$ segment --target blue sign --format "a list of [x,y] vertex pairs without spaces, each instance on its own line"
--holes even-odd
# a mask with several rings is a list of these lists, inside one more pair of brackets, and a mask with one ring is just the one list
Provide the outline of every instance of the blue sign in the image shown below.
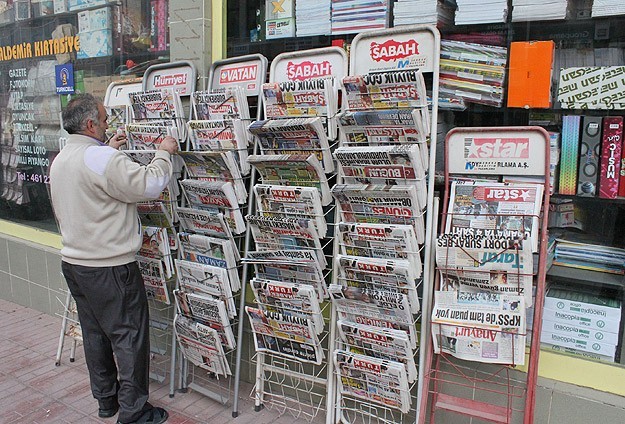
[[68,64],[58,65],[55,66],[56,84],[56,94],[70,94],[74,93],[74,79],[73,64],[69,63]]

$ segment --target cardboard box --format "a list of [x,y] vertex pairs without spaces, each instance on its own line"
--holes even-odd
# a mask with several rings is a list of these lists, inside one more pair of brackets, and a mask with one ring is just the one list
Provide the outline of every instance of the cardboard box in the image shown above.
[[579,357],[585,359],[589,359],[608,362],[614,362],[614,358],[609,356],[602,355],[591,352],[587,352],[562,346],[558,346],[546,343],[541,343],[541,348],[545,350],[549,350],[554,351],[559,353],[563,353]]
[[63,13],[67,13],[69,9],[68,8],[68,1],[66,0],[53,0],[54,9],[54,13],[57,14]]
[[68,7],[69,11],[76,11],[91,8],[95,6],[104,5],[108,4],[108,0],[68,0]]
[[113,54],[112,39],[112,32],[109,28],[108,30],[102,30],[86,32],[77,34],[80,36],[80,50],[78,51],[77,58],[80,59],[88,58],[109,56]]
[[598,193],[599,159],[601,155],[601,141],[602,121],[602,117],[584,116],[582,121],[580,155],[577,196],[595,197]]
[[78,12],[78,25],[79,33],[111,29],[113,24],[111,8],[107,7],[102,8]]
[[621,156],[623,129],[623,117],[619,116],[603,117],[603,125],[601,149],[601,156],[599,180],[599,198],[615,199],[618,195],[620,174]]
[[618,332],[611,332],[603,330],[593,329],[586,327],[581,327],[574,324],[548,320],[543,317],[542,332],[547,331],[553,333],[566,335],[576,337],[576,338],[591,341],[595,341],[616,346],[619,342]]
[[543,320],[553,321],[571,324],[581,328],[585,328],[610,332],[619,332],[620,320],[612,318],[608,319],[600,316],[594,316],[579,312],[553,308],[553,304],[543,310]]
[[603,343],[595,341],[581,339],[577,337],[550,332],[543,329],[541,333],[541,343],[545,343],[568,348],[589,352],[607,357],[613,361],[615,357],[616,349],[615,345]]
[[579,159],[579,145],[581,117],[574,115],[562,116],[561,152],[559,167],[560,167],[559,190],[559,194],[574,195],[577,193],[577,170]]

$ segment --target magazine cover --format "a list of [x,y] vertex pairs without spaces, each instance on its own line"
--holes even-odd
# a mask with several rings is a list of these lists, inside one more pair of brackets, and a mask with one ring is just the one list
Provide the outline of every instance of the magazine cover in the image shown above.
[[203,91],[196,91],[192,93],[191,98],[193,114],[195,120],[214,120],[233,119],[250,120],[247,98],[241,87],[233,85],[228,87],[223,90]]
[[323,207],[329,205],[331,201],[330,190],[327,179],[320,163],[315,155],[300,155],[290,154],[288,155],[251,155],[248,159],[251,165],[255,167],[259,173],[263,184],[294,186],[314,187],[320,190]]
[[177,211],[182,229],[185,231],[221,238],[230,241],[234,246],[234,239],[231,231],[224,218],[223,214],[219,213],[214,213],[210,211],[192,208],[178,207]]
[[295,359],[304,362],[310,362],[320,366],[325,356],[322,347],[316,335],[312,320],[294,317],[286,317],[279,313],[270,312],[246,306],[246,312],[249,318],[254,338],[256,351],[269,353]]
[[338,375],[339,390],[344,395],[351,396],[399,410],[403,413],[409,413],[411,401],[410,390],[406,370],[403,364],[395,361],[385,360],[340,350],[335,350],[334,355],[335,370]]
[[238,204],[232,183],[228,182],[208,181],[186,179],[179,182],[188,203],[195,208],[202,209],[215,214],[223,214],[225,220],[234,234],[240,234],[244,232],[246,228],[244,219]]
[[235,159],[233,152],[180,152],[179,155],[183,159],[187,172],[187,178],[195,178],[206,181],[223,181],[232,183],[238,204],[246,203],[247,199],[247,191]]
[[324,322],[317,296],[316,290],[311,286],[303,284],[298,284],[253,278],[250,282],[256,301],[262,310],[280,313],[284,316],[291,316],[308,319],[312,320],[317,334],[322,334],[324,327]]
[[409,383],[415,382],[417,376],[417,370],[413,352],[410,346],[410,342],[406,333],[402,331],[382,328],[354,323],[349,321],[338,320],[337,325],[341,341],[345,344],[344,350],[384,360],[396,361],[405,365]]
[[245,176],[249,174],[251,168],[247,161],[248,155],[249,134],[243,121],[230,119],[223,120],[192,120],[187,123],[191,142],[194,151],[203,151],[232,152],[233,154],[241,175]]
[[216,330],[220,338],[222,344],[228,349],[234,349],[236,346],[236,340],[228,315],[225,303],[221,300],[208,295],[198,293],[194,293],[179,289],[174,291],[174,297],[179,313],[196,321],[200,321],[204,324]]
[[169,305],[170,303],[169,294],[167,286],[165,273],[162,261],[157,259],[137,255],[136,258],[141,274],[143,278],[146,292],[148,299],[152,299]]
[[454,181],[451,185],[448,213],[445,229],[446,233],[459,233],[480,236],[493,239],[505,238],[522,239],[526,238],[531,241],[532,251],[536,252],[538,248],[538,233],[539,215],[542,203],[543,185],[487,182]]
[[319,237],[326,237],[327,233],[327,225],[321,202],[320,192],[317,189],[310,187],[285,186],[261,184],[256,184],[254,188],[256,201],[257,211],[259,215],[267,217],[301,219],[306,219],[313,220]]
[[225,269],[195,262],[176,259],[175,264],[177,271],[178,282],[181,289],[195,293],[202,293],[211,295],[221,300],[225,303],[229,318],[234,318],[236,315],[236,308],[227,272]]
[[186,359],[195,365],[207,370],[212,373],[218,378],[221,375],[227,376],[232,374],[217,333],[214,329],[210,327],[186,318],[177,314],[174,319],[175,334],[182,352]]

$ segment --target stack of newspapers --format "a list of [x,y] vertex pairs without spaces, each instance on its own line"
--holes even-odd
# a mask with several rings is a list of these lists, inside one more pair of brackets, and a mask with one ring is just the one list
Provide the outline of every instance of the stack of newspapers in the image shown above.
[[538,251],[538,221],[543,193],[543,185],[488,182],[476,182],[456,181],[451,184],[448,209],[443,233],[438,236],[436,250],[436,262],[440,275],[440,290],[435,293],[435,302],[432,314],[432,333],[436,353],[444,352],[462,359],[481,362],[523,365],[525,358],[526,324],[526,308],[532,306],[533,253]]
[[399,0],[394,3],[393,10],[394,26],[418,24],[432,24],[444,27],[454,23],[454,13],[456,6],[455,0]]
[[456,11],[455,20],[455,25],[465,25],[491,23],[505,23],[508,15],[508,0],[456,0],[458,8]]
[[543,20],[556,20],[565,19],[567,16],[568,4],[568,0],[551,0],[547,1],[539,0],[512,0],[512,22]]
[[604,17],[608,16],[621,15],[625,14],[625,5],[622,1],[616,0],[594,0],[592,6],[592,17]]
[[332,35],[356,33],[369,30],[380,29],[387,28],[390,12],[392,2],[388,0],[332,0],[332,10],[331,21]]
[[300,37],[318,35],[331,35],[331,0],[298,0],[295,4],[296,32],[296,36]]
[[171,88],[150,91],[129,93],[130,103],[130,123],[125,126],[131,148],[138,150],[156,150],[165,136],[172,136],[180,142],[186,140],[186,126],[184,122],[184,114],[179,94]]

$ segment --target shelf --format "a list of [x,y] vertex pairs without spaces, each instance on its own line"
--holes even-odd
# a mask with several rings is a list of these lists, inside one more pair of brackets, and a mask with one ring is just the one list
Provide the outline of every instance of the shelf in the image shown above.
[[574,281],[586,283],[590,283],[603,284],[622,287],[625,287],[625,276],[595,271],[581,269],[556,265],[552,265],[548,271],[546,276],[565,279],[570,281]]
[[575,202],[598,202],[612,204],[625,205],[625,197],[619,197],[615,199],[610,199],[602,198],[594,196],[594,197],[585,196],[569,195],[565,195],[557,193],[551,195],[552,199],[556,198],[557,199],[571,199]]

